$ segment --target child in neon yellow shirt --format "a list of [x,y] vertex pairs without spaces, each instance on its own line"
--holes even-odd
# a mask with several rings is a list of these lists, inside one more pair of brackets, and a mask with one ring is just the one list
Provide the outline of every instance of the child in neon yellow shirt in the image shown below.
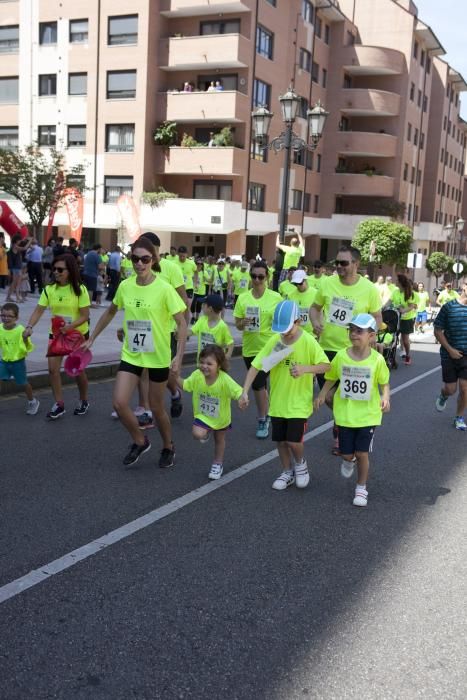
[[205,444],[209,439],[212,432],[214,435],[214,459],[208,475],[208,479],[219,479],[223,472],[223,461],[225,450],[226,433],[231,427],[231,400],[240,398],[243,389],[227,374],[227,362],[224,351],[216,345],[208,345],[200,352],[198,369],[185,379],[177,377],[178,386],[182,389],[193,394],[193,409],[194,419],[192,429],[193,438]]
[[334,395],[333,408],[335,422],[338,427],[339,448],[342,455],[341,473],[346,479],[353,475],[355,461],[358,469],[357,482],[353,504],[357,506],[366,506],[368,498],[366,486],[369,468],[369,454],[372,444],[375,427],[382,423],[382,412],[388,412],[390,408],[389,371],[383,356],[370,346],[375,343],[376,322],[371,314],[359,314],[351,318],[349,326],[349,334],[351,347],[340,350],[331,362],[331,369],[324,374],[326,381],[315,402],[316,411],[322,406],[328,393],[339,380],[339,385]]
[[234,342],[228,326],[221,317],[224,306],[223,298],[218,294],[209,294],[202,302],[202,308],[203,314],[188,332],[188,337],[194,335],[198,337],[198,343],[197,356],[198,360],[202,350],[208,345],[216,344],[225,351],[227,362],[231,358],[234,346]]
[[16,303],[8,302],[1,307],[0,344],[1,356],[0,363],[0,380],[8,381],[12,377],[18,386],[23,388],[28,400],[26,412],[29,415],[37,415],[40,403],[33,395],[32,387],[27,378],[25,358],[35,347],[29,338],[24,339],[22,334],[26,331],[23,325],[17,323],[19,315],[19,308]]

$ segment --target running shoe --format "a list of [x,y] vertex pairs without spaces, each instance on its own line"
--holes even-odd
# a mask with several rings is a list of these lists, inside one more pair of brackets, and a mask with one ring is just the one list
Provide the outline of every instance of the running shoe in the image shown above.
[[66,412],[63,404],[61,405],[57,403],[54,403],[51,410],[46,414],[47,419],[54,420],[55,420],[63,416]]
[[448,397],[441,393],[440,394],[436,399],[435,405],[437,410],[437,411],[441,412],[445,410],[446,405],[448,398]]
[[403,359],[403,363],[406,365],[410,365],[412,364],[412,360],[410,356],[406,355],[405,355]]
[[147,452],[151,449],[151,445],[147,436],[144,436],[144,441],[143,445],[139,445],[135,443],[132,444],[129,451],[126,455],[123,460],[123,464],[128,468],[135,464],[139,460],[140,456]]
[[74,410],[74,415],[84,415],[88,412],[89,408],[89,402],[85,400],[81,400],[79,404]]
[[140,429],[143,430],[154,428],[155,424],[152,415],[147,412],[146,412],[141,415],[137,417],[138,423]]
[[349,478],[353,475],[356,461],[356,460],[355,456],[350,462],[345,460],[342,461],[341,466],[341,474],[344,478],[348,479]]
[[164,448],[162,449],[159,461],[159,468],[169,468],[175,465],[175,453],[174,446],[172,443],[172,449]]
[[310,476],[307,465],[307,463],[304,459],[301,463],[295,464],[294,468],[295,478],[295,484],[297,488],[306,488],[308,485],[310,480]]
[[293,470],[289,470],[281,473],[272,484],[272,488],[276,490],[286,490],[287,488],[295,483],[295,476]]
[[178,397],[172,397],[171,402],[170,413],[172,418],[179,418],[183,411],[183,405],[182,400],[181,393],[179,393]]
[[220,478],[222,476],[223,470],[223,465],[218,463],[213,463],[211,467],[210,471],[208,475],[208,478],[212,480],[216,480]]
[[464,418],[461,416],[457,416],[454,420],[454,425],[456,429],[456,430],[465,431],[467,430],[467,425],[465,422]]
[[118,413],[114,410],[113,410],[111,414],[111,418],[117,420],[119,419]]
[[256,434],[256,438],[261,439],[267,439],[269,435],[269,431],[270,421],[269,416],[264,419],[259,419]]
[[29,415],[36,415],[39,409],[40,405],[40,403],[38,399],[34,398],[32,400],[27,402],[27,407],[26,414]]
[[145,408],[141,406],[137,406],[134,410],[133,412],[136,417],[140,416],[146,412],[146,410]]
[[361,486],[357,485],[355,492],[355,496],[353,500],[353,505],[363,507],[367,506],[368,498],[368,491]]

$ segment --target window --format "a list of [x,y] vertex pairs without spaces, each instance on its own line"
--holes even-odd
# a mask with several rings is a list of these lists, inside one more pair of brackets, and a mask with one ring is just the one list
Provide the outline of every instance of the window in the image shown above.
[[323,68],[322,71],[322,87],[325,88],[326,88],[327,84],[327,70]]
[[321,38],[322,34],[322,20],[316,14],[315,17],[315,33],[316,37]]
[[0,149],[9,150],[16,150],[18,147],[18,126],[11,126],[9,127],[0,127]]
[[18,104],[18,98],[19,80],[17,76],[12,77],[0,77],[0,103],[7,104]]
[[418,90],[418,96],[417,103],[418,107],[421,107],[422,101],[422,91],[420,90]]
[[314,195],[314,202],[313,213],[316,214],[319,212],[319,195]]
[[413,204],[409,203],[408,210],[407,218],[409,223],[412,219],[412,205]]
[[294,189],[292,191],[292,202],[291,209],[296,210],[301,210],[302,208],[302,190]]
[[87,95],[87,73],[70,73],[68,77],[68,95]]
[[230,19],[232,20],[218,21],[209,21],[201,22],[200,27],[200,35],[206,35],[231,34],[240,34],[240,19]]
[[77,189],[82,192],[85,188],[85,175],[70,175],[72,174],[66,176],[66,187],[78,188]]
[[258,25],[256,33],[256,52],[260,55],[272,60],[273,56],[273,39],[274,35],[270,32],[260,25]]
[[321,171],[321,161],[322,157],[321,154],[317,154],[317,165],[316,172],[320,173]]
[[313,161],[314,155],[313,157],[313,152],[307,150],[306,153],[306,169],[310,170],[311,172],[313,169]]
[[136,70],[132,70],[128,71],[107,71],[107,99],[127,99],[136,97]]
[[138,15],[127,15],[123,16],[108,17],[108,45],[115,45],[136,44],[138,39]]
[[415,174],[416,170],[414,166],[412,166],[411,173],[411,178],[410,180],[411,184],[414,184],[415,180]]
[[108,124],[106,127],[106,152],[134,152],[134,146],[135,124]]
[[423,98],[423,112],[427,113],[428,103],[428,99],[426,95]]
[[56,96],[56,74],[43,74],[39,76],[39,96]]
[[406,181],[407,181],[408,177],[408,167],[409,167],[407,163],[404,164],[403,176],[403,180]]
[[418,44],[415,40],[413,50],[413,56],[416,60],[418,57]]
[[266,147],[268,142],[268,138],[267,136],[263,138],[262,144],[254,139],[253,138],[251,142],[250,157],[255,160],[261,162],[268,162],[268,148],[264,148]]
[[249,187],[248,196],[248,209],[255,211],[264,211],[265,197],[265,185],[254,183],[250,183]]
[[0,26],[0,53],[16,53],[19,48],[19,25],[14,25],[10,26]]
[[56,125],[43,125],[38,127],[38,141],[40,146],[56,146]]
[[447,117],[445,114],[443,122],[443,130],[446,130],[447,126]]
[[427,56],[426,61],[426,73],[429,74],[430,74],[431,70],[431,61],[430,57]]
[[309,108],[309,103],[308,99],[302,96],[301,96],[298,110],[297,115],[299,117],[305,119],[307,118],[307,112]]
[[319,64],[313,61],[312,64],[312,78],[313,82],[318,83],[319,81]]
[[86,145],[86,125],[68,125],[68,136],[67,143],[68,147],[82,147]]
[[52,45],[57,43],[57,22],[39,22],[39,45]]
[[416,147],[418,144],[419,131],[418,128],[415,128],[414,131],[414,138],[413,142]]
[[300,68],[310,73],[311,72],[312,58],[311,53],[304,48],[300,48],[299,57],[299,64]]
[[437,192],[439,196],[441,193],[441,180],[438,181],[438,185]]
[[304,166],[305,164],[305,149],[300,149],[298,150],[293,150],[293,162],[294,164]]
[[303,20],[311,24],[313,23],[313,11],[314,9],[312,4],[310,0],[302,0],[302,12],[301,12]]
[[419,208],[417,204],[414,209],[414,223],[416,223],[418,222],[419,214]]
[[409,99],[412,101],[414,100],[415,87],[415,83],[412,82],[411,84],[410,91]]
[[304,193],[303,198],[303,208],[304,212],[310,212],[311,206],[311,197],[310,193]]
[[412,127],[411,123],[408,123],[407,130],[407,140],[411,141],[412,135]]
[[271,103],[271,86],[268,84],[258,79],[254,79],[254,92],[253,97],[254,107],[262,106],[269,107]]
[[194,188],[193,197],[196,199],[211,199],[231,201],[232,197],[232,181],[222,181],[198,180],[194,180]]
[[351,89],[352,87],[352,78],[348,74],[344,74],[343,87],[345,89]]
[[422,67],[425,65],[425,60],[426,54],[424,50],[421,51],[420,59],[420,63]]
[[271,6],[276,7],[276,0],[266,0]]
[[88,41],[88,19],[76,20],[70,20],[69,27],[69,43],[84,43]]
[[326,24],[325,27],[325,34],[324,39],[325,43],[329,45],[330,43],[330,26]]
[[440,161],[443,162],[444,162],[444,148],[441,149]]
[[417,172],[417,186],[420,186],[421,184],[422,174],[420,169],[418,169]]
[[353,46],[355,43],[355,36],[351,31],[347,31],[347,45],[349,46]]
[[121,195],[126,194],[132,196],[133,192],[133,176],[104,176],[104,203],[115,203]]
[[425,141],[425,133],[423,132],[421,132],[420,137],[420,149],[422,150],[424,149]]

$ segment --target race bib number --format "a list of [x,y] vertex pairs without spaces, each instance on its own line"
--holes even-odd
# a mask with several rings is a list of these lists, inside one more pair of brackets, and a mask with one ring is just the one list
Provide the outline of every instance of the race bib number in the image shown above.
[[127,322],[127,329],[128,345],[130,352],[137,353],[151,353],[155,351],[152,330],[152,325],[150,320],[141,321],[131,320]]
[[309,309],[307,308],[301,308],[299,309],[299,313],[300,325],[303,325],[302,326],[307,324],[309,319]]
[[203,350],[207,345],[216,344],[215,340],[213,335],[208,333],[201,333],[200,341],[201,349]]
[[333,297],[329,310],[328,319],[329,323],[343,327],[348,326],[354,314],[353,314],[355,302],[351,300],[344,299],[337,297]]
[[340,384],[341,398],[362,401],[369,401],[371,396],[371,369],[368,367],[342,366],[342,376]]
[[248,282],[248,280],[246,279],[241,279],[239,283],[239,287],[243,289],[247,288]]
[[256,306],[250,306],[246,308],[245,315],[249,320],[248,324],[245,326],[245,330],[252,332],[260,332],[260,308]]
[[220,412],[220,400],[218,397],[214,397],[203,394],[200,394],[199,399],[199,408],[202,415],[215,419],[219,418]]

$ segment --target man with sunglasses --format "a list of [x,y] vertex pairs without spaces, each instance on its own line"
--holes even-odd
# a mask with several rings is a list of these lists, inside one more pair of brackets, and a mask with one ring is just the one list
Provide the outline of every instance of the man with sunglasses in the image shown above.
[[308,277],[308,285],[316,289],[319,289],[323,280],[326,278],[325,271],[325,267],[324,263],[320,260],[316,260],[313,265],[313,274]]
[[[358,249],[352,246],[343,246],[339,248],[335,261],[336,274],[324,278],[317,292],[315,300],[310,309],[310,318],[314,331],[319,338],[319,342],[331,362],[337,352],[349,346],[348,326],[353,316],[364,313],[372,314],[376,321],[376,325],[378,329],[382,321],[380,296],[372,282],[358,274],[358,269],[361,257]],[[335,388],[327,394],[326,404],[331,408]],[[337,436],[337,431],[335,428],[333,454],[339,454]],[[321,389],[325,381],[323,375],[317,375],[318,383]]]
[[[257,261],[251,266],[250,275],[252,288],[238,298],[233,312],[236,328],[243,332],[242,353],[246,367],[249,369],[255,356],[261,351],[266,343],[273,334],[272,327],[272,321],[277,304],[282,301],[280,294],[268,288],[269,271],[266,263],[262,261]],[[252,385],[257,408],[258,420],[256,435],[257,439],[267,439],[269,434],[270,420],[268,415],[269,405],[267,386],[267,373],[261,370],[257,375]]]

